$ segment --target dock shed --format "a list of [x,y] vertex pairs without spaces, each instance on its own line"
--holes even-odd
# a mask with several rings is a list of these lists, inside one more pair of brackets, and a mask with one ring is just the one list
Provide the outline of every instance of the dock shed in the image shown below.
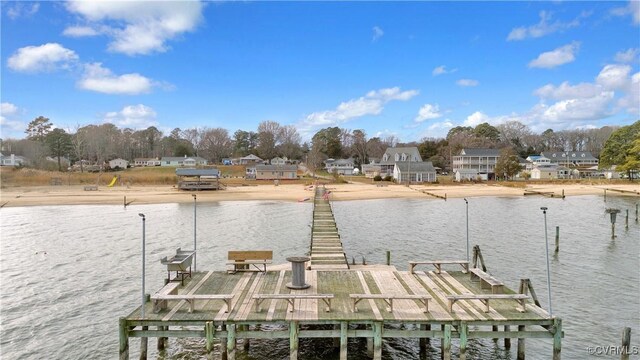
[[181,190],[216,190],[223,189],[223,185],[219,181],[219,176],[220,174],[218,169],[206,169],[184,168],[176,168],[176,174],[179,178],[178,187]]

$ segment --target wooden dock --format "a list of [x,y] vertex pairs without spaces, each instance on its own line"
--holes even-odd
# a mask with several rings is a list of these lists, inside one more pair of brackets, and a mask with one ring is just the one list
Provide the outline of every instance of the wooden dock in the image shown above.
[[332,210],[326,189],[322,187],[317,187],[315,191],[314,202],[312,230],[310,249],[310,269],[314,270],[345,269],[349,269],[349,267]]
[[[468,339],[504,339],[505,347],[510,347],[511,339],[517,339],[517,360],[525,360],[525,338],[551,338],[554,346],[548,357],[559,360],[561,352],[562,320],[552,316],[538,305],[533,292],[533,299],[523,300],[531,287],[527,279],[522,279],[519,295],[476,266],[476,261],[462,271],[447,271],[443,266],[458,268],[460,261],[417,262],[411,267],[411,271],[401,271],[392,266],[355,266],[349,269],[325,188],[315,190],[310,265],[304,276],[308,289],[297,290],[287,287],[294,277],[290,269],[261,272],[197,272],[183,282],[171,282],[157,292],[145,305],[143,319],[140,307],[119,321],[119,355],[121,360],[129,358],[129,338],[141,337],[141,358],[146,358],[148,338],[157,338],[158,349],[164,349],[168,337],[189,337],[204,338],[208,358],[213,358],[216,346],[223,359],[236,359],[237,339],[242,339],[246,350],[250,339],[289,339],[290,359],[298,359],[299,338],[333,338],[342,360],[348,359],[347,345],[349,339],[366,338],[370,357],[381,360],[383,338],[418,338],[422,351],[429,339],[440,339],[442,359],[452,360],[452,343],[456,341],[459,359],[466,359]],[[435,269],[425,267],[416,272],[415,265],[427,266],[438,264]]]

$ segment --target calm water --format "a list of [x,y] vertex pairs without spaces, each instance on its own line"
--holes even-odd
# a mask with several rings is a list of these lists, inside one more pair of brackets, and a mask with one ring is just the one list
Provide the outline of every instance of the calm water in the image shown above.
[[[193,206],[185,204],[135,205],[125,209],[120,206],[61,206],[0,209],[0,289],[0,354],[3,359],[117,359],[118,336],[117,319],[133,310],[139,302],[140,278],[141,212],[147,215],[147,293],[160,288],[166,272],[159,258],[172,254],[177,247],[191,248],[193,241]],[[540,206],[548,206],[549,240],[553,249],[555,225],[561,228],[561,252],[551,263],[553,309],[564,321],[563,359],[587,359],[586,347],[597,345],[619,345],[622,327],[632,326],[632,345],[640,343],[640,226],[634,221],[637,198],[609,198],[606,204],[598,195],[564,199],[528,198],[471,198],[469,205],[471,244],[480,244],[489,271],[512,288],[517,288],[520,278],[530,278],[543,305],[547,307],[546,272],[544,253],[544,221]],[[392,263],[404,271],[410,259],[463,258],[465,254],[465,206],[463,200],[418,200],[394,199],[340,202],[332,204],[348,257],[373,263],[384,263],[386,250],[392,250]],[[198,270],[222,270],[229,249],[274,249],[274,263],[284,263],[287,256],[305,254],[308,250],[312,207],[309,203],[257,202],[244,201],[198,204]],[[167,352],[158,356],[155,352],[155,340],[150,341],[149,348],[152,358],[198,359],[203,355],[204,341],[192,339],[172,339]],[[240,358],[257,359],[288,358],[288,340],[253,342],[248,356],[239,350]],[[471,359],[514,359],[515,343],[511,353],[489,341],[472,341],[470,345]],[[384,341],[383,357],[392,359],[419,358],[417,340]],[[302,339],[300,348],[304,358],[322,359],[336,356],[325,341]],[[550,358],[550,341],[527,340],[527,354],[534,359]],[[618,219],[616,241],[611,241],[609,217],[603,212],[608,206],[623,209]],[[350,354],[359,359],[365,359],[364,342],[349,343]],[[435,340],[424,359],[440,359]],[[624,209],[630,210],[631,220],[628,231],[624,230]],[[131,342],[132,358],[136,356],[138,344],[134,338]]]

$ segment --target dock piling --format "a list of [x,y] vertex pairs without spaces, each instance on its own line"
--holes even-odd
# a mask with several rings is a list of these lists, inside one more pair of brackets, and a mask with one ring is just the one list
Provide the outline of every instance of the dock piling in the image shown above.
[[466,360],[467,339],[468,337],[468,327],[467,323],[463,322],[461,322],[459,328],[458,326],[459,338],[459,359],[462,360]]
[[[499,328],[497,325],[493,325],[492,327],[492,331],[494,334],[498,334]],[[499,339],[497,338],[493,338],[493,342],[497,343]]]
[[347,351],[348,339],[347,335],[348,327],[348,323],[343,321],[340,325],[340,360],[347,360]]
[[[425,337],[421,337],[420,339],[419,337],[419,346],[420,352],[421,354],[426,352],[427,343],[429,342],[429,338]],[[419,326],[419,330],[421,331],[425,331],[430,330],[430,325],[420,324]]]
[[293,360],[297,360],[298,358],[299,336],[299,325],[297,321],[292,321],[289,323],[290,343],[290,359]]
[[119,321],[119,360],[129,360],[129,346],[128,329],[127,320],[124,318],[120,318]]
[[374,354],[373,359],[376,360],[381,360],[382,348],[382,331],[383,327],[382,322],[377,321],[373,323],[373,350]]
[[[167,338],[165,337],[158,337],[157,340],[157,350],[161,351],[165,349],[166,345]],[[168,327],[166,330],[164,326],[157,326],[157,330],[160,331],[168,330]]]
[[560,227],[558,226],[556,226],[555,244],[555,253],[558,253],[559,251],[560,232]]
[[631,332],[631,328],[626,326],[623,330],[622,335],[621,360],[628,360],[629,358],[630,340]]
[[626,209],[625,226],[625,230],[628,230],[629,215],[629,211],[630,210]]
[[207,359],[211,360],[213,357],[214,342],[215,328],[212,321],[207,321],[206,323],[205,321],[205,326],[204,331],[205,331]]
[[452,327],[450,324],[446,324],[445,326],[444,324],[444,333],[442,351],[444,360],[451,360],[451,333]]
[[386,263],[387,265],[391,265],[391,253],[388,249],[386,252]]
[[[525,338],[518,338],[517,343],[517,360],[525,360]],[[519,325],[518,328],[518,332],[524,332],[525,330],[525,326],[523,325]]]
[[562,328],[562,320],[558,318],[554,319],[554,327],[553,350],[553,360],[561,360],[561,350]]
[[236,350],[236,325],[234,324],[227,324],[227,359],[230,360],[235,360]]
[[[140,354],[139,359],[141,360],[145,360],[147,359],[148,347],[148,337],[143,337],[141,338],[140,347]],[[142,326],[142,331],[144,331],[148,330],[148,326]]]
[[[504,340],[504,346],[507,350],[511,348],[511,340],[509,337],[505,337]],[[508,333],[510,331],[510,327],[509,325],[505,325],[504,327],[504,331]]]

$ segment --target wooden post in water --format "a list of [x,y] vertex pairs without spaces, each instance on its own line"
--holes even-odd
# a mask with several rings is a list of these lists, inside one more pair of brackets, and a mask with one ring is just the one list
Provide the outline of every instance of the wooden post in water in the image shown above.
[[628,230],[629,212],[629,211],[630,210],[626,209],[625,226],[625,230]]
[[606,189],[604,189],[604,202],[606,202]]
[[555,253],[558,253],[559,251],[560,232],[560,230],[559,226],[556,226],[555,246]]
[[236,324],[228,324],[227,327],[227,359],[230,360],[235,360],[236,350]]
[[[504,339],[504,345],[507,350],[511,348],[511,339],[510,339],[507,334]],[[511,331],[510,330],[510,326],[509,325],[505,325],[504,327],[504,331],[507,332]]]
[[[164,337],[158,337],[157,340],[157,350],[162,351],[160,350],[164,350],[166,346],[166,342],[168,338]],[[159,331],[163,331],[168,330],[168,326],[166,329],[164,326],[157,326],[157,330]]]
[[388,249],[386,252],[386,264],[389,265],[391,264],[391,253]]
[[129,348],[128,327],[126,318],[120,318],[119,321],[119,360],[129,360]]
[[[517,360],[525,360],[525,338],[518,338],[517,347]],[[523,325],[519,325],[518,327],[518,331],[520,332],[524,332],[525,330],[525,326]]]
[[344,321],[340,323],[340,360],[347,360],[347,351],[348,339],[347,335],[348,327],[348,323]]
[[373,359],[376,360],[381,360],[382,348],[382,329],[383,327],[382,322],[377,321],[373,323],[373,350],[374,354]]
[[638,222],[639,220],[639,206],[640,205],[636,204],[635,215],[635,221]]
[[555,319],[554,320],[554,327],[555,333],[554,331],[553,346],[553,360],[561,360],[561,350],[562,328],[562,320],[557,318]]
[[[228,358],[226,342],[222,339],[221,338],[220,345],[221,359],[224,360],[229,360],[226,358]],[[226,325],[222,325],[221,328],[222,331],[225,332],[227,328]]]
[[444,324],[444,333],[442,350],[444,360],[451,360],[451,333],[452,327],[450,324],[446,324],[445,326]]
[[631,328],[626,326],[623,330],[622,335],[621,360],[629,360],[630,344]]
[[[426,351],[427,344],[429,340],[430,339],[426,337],[423,337],[419,338],[419,345],[420,353],[425,353]],[[419,327],[421,331],[426,331],[427,329],[430,330],[430,325],[420,324]]]
[[460,348],[459,357],[460,360],[466,360],[467,339],[468,337],[468,326],[466,322],[461,322],[461,323],[458,329],[459,333],[459,344]]
[[123,200],[123,204],[126,209],[127,204],[126,199],[126,195],[125,195]]
[[206,349],[207,355],[207,359],[211,360],[213,359],[214,339],[215,333],[215,329],[214,325],[212,321],[207,321],[204,328],[205,334]]
[[[147,358],[148,343],[148,339],[147,337],[143,337],[141,338],[140,347],[140,354],[139,359],[142,360],[146,360]],[[148,326],[142,326],[142,331],[144,331],[148,330]]]
[[298,360],[299,335],[299,327],[297,321],[290,321],[289,324],[290,346],[290,360]]

